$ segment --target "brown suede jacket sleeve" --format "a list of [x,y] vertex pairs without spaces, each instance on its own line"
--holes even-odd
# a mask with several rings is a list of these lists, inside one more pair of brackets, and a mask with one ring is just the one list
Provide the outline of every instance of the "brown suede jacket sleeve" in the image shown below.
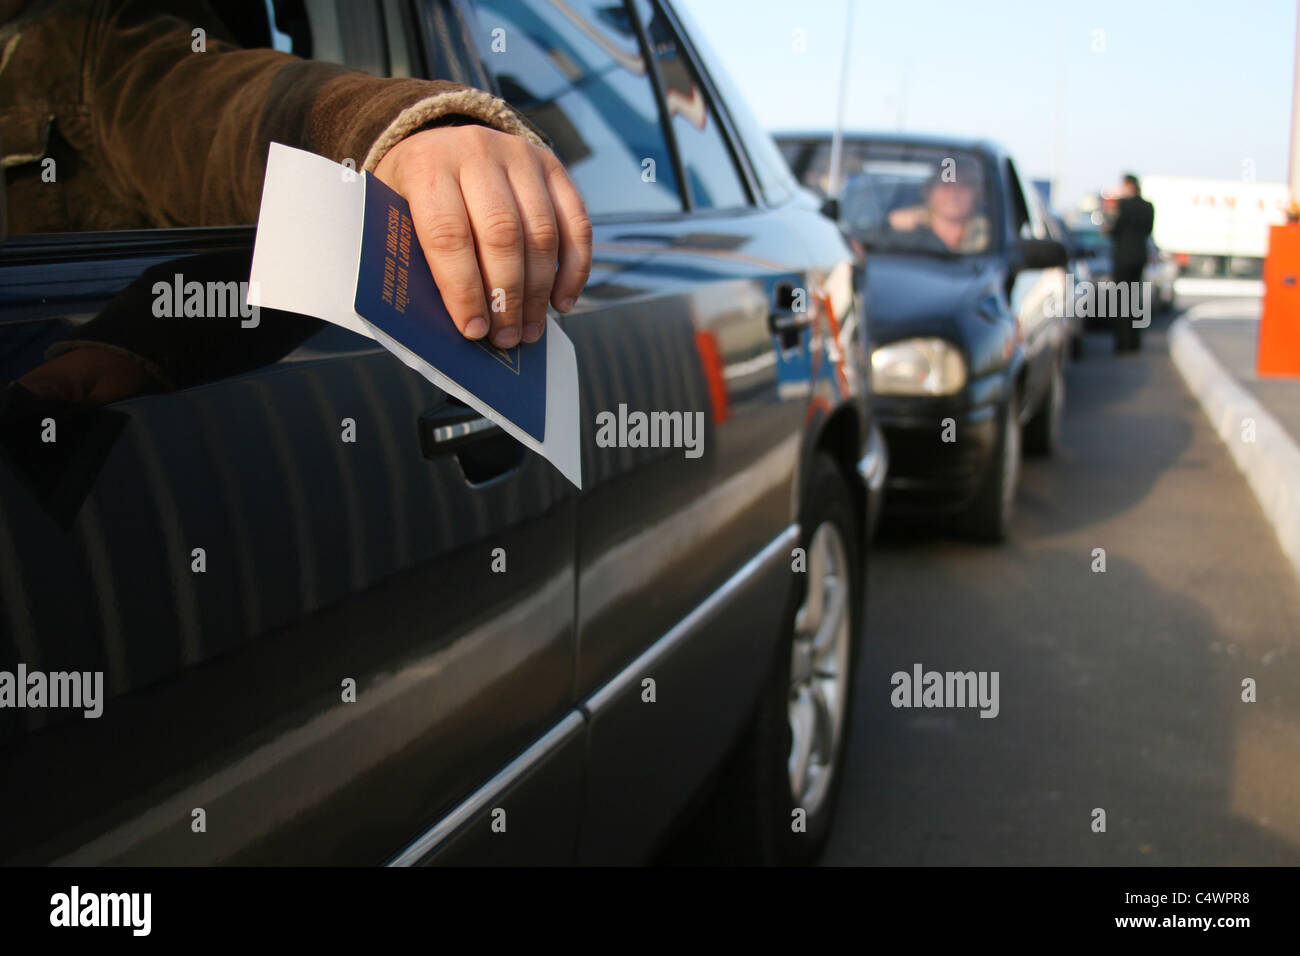
[[[9,183],[12,232],[86,229],[244,224],[256,222],[269,143],[277,141],[373,171],[389,148],[409,134],[443,117],[463,117],[547,146],[536,129],[498,97],[448,82],[376,77],[330,63],[309,61],[276,50],[238,48],[205,3],[191,0],[48,0],[31,4],[0,38],[0,131]],[[55,184],[38,180],[39,162],[45,156],[61,156]],[[194,32],[203,29],[202,51]],[[56,188],[63,200],[52,204]],[[30,198],[30,215],[21,207]]]

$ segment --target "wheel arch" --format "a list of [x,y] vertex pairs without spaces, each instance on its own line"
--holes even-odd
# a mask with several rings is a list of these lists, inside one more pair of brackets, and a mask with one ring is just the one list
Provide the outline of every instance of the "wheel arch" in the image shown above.
[[867,490],[856,467],[866,445],[868,424],[862,411],[853,401],[846,401],[831,410],[819,419],[806,440],[802,457],[796,500],[791,504],[797,520],[802,521],[806,505],[805,498],[814,461],[819,454],[825,453],[834,461],[849,490],[853,506],[859,554],[865,554],[868,510]]

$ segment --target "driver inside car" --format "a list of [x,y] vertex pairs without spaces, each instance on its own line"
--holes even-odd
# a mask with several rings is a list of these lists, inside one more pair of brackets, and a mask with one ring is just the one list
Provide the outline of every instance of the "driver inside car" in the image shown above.
[[987,249],[990,233],[988,219],[980,210],[984,189],[983,171],[978,161],[969,157],[947,158],[938,165],[923,189],[923,204],[897,208],[888,213],[889,228],[896,232],[913,233],[925,230],[938,239],[947,250],[956,253],[977,253]]

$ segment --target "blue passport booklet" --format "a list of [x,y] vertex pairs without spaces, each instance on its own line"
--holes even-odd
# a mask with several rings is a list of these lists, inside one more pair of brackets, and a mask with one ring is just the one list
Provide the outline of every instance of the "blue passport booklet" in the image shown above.
[[437,369],[541,443],[545,440],[547,339],[550,333],[549,321],[540,340],[502,351],[485,340],[468,340],[458,331],[445,307],[428,264],[416,238],[407,201],[368,172],[364,174],[364,212],[360,255],[354,306],[356,313]]

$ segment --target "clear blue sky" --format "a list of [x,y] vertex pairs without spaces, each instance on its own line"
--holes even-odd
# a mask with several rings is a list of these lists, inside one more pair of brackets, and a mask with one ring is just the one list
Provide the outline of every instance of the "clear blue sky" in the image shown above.
[[[1058,88],[1062,105],[1059,206],[1066,206],[1088,191],[1114,184],[1122,172],[1242,179],[1251,161],[1257,182],[1284,182],[1288,149],[1296,24],[1296,0],[959,0],[855,0],[845,127],[971,134],[994,138],[1012,150],[1027,178],[1051,178],[1054,166]],[[830,128],[834,121],[847,0],[677,0],[697,21],[768,129]],[[802,30],[805,52],[796,51],[797,30]]]

